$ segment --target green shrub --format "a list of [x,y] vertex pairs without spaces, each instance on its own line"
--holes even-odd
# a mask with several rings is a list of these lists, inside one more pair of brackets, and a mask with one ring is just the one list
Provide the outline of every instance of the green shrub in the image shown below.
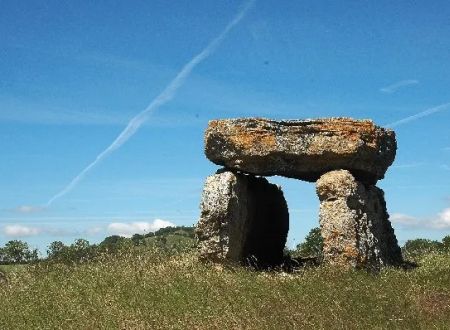
[[319,227],[311,229],[306,237],[304,242],[297,245],[296,249],[292,253],[294,257],[306,257],[322,259],[323,255],[323,239],[321,235],[321,231]]
[[424,256],[433,253],[437,253],[443,251],[444,244],[440,242],[433,240],[425,239],[416,239],[412,240],[407,240],[402,249],[403,258],[407,260],[417,261]]

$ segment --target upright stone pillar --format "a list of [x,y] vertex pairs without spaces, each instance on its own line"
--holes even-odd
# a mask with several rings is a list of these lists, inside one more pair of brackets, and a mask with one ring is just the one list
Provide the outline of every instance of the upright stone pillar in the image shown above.
[[278,186],[271,184],[264,178],[260,178],[253,176],[225,171],[207,178],[202,195],[201,208],[201,215],[196,229],[196,233],[199,240],[199,253],[201,259],[219,262],[229,261],[244,264],[249,263],[256,264],[261,267],[267,267],[279,264],[282,260],[289,224],[289,218],[287,205],[282,192]]
[[337,170],[326,173],[317,181],[316,190],[320,200],[320,206],[319,221],[324,242],[324,261],[328,263],[357,267],[361,267],[373,269],[378,269],[382,266],[391,265],[397,265],[402,262],[401,252],[392,227],[388,219],[383,191],[373,185],[365,185],[357,181],[348,170]]

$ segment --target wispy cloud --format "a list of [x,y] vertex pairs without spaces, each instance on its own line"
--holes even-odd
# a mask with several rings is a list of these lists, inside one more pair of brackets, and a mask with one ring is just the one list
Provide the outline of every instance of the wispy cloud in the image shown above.
[[423,165],[423,163],[418,162],[414,162],[412,163],[408,163],[395,165],[395,164],[391,166],[391,168],[402,169],[410,168],[414,168],[419,167]]
[[419,84],[419,81],[418,80],[410,79],[408,80],[402,80],[389,85],[384,87],[380,88],[380,92],[387,93],[391,94],[402,88],[413,85],[415,85]]
[[99,154],[95,159],[76,176],[58,193],[48,200],[47,205],[48,207],[56,200],[71,191],[84,177],[87,173],[99,163],[113,152],[118,149],[132,137],[148,119],[152,113],[172,99],[178,90],[185,82],[195,67],[206,59],[216,50],[227,35],[244,17],[255,1],[251,0],[246,2],[244,6],[228,24],[220,34],[216,37],[199,53],[186,63],[179,73],[175,77],[163,90],[148,106],[148,107],[131,119],[126,127],[108,147]]
[[392,221],[394,223],[400,224],[406,226],[417,226],[419,223],[418,219],[414,217],[405,214],[399,213],[393,213],[390,217],[390,221]]
[[437,219],[433,220],[432,223],[433,228],[440,229],[450,229],[450,208],[446,208],[440,213],[438,215]]
[[108,233],[125,237],[130,237],[134,234],[139,233],[137,234],[142,234],[156,231],[162,228],[175,226],[175,224],[169,221],[158,219],[156,219],[152,222],[144,222],[146,221],[123,223],[125,222],[117,222],[109,224],[107,228]]
[[445,103],[435,107],[430,108],[411,116],[406,117],[397,121],[396,121],[383,126],[390,128],[391,128],[422,118],[429,116],[435,113],[450,109],[450,101],[449,103]]
[[13,237],[26,237],[39,235],[42,231],[42,229],[37,227],[20,225],[8,225],[6,226],[5,226],[3,231],[6,236]]
[[26,205],[22,205],[12,209],[12,211],[17,213],[24,214],[32,214],[41,212],[45,210],[45,208],[41,206]]
[[41,235],[48,235],[57,237],[66,236],[93,236],[106,231],[106,227],[102,226],[97,226],[89,227],[85,229],[81,230],[66,228],[61,228],[55,227],[48,225],[33,225],[13,224],[4,226],[2,231],[5,236],[15,238],[29,237]]
[[398,224],[404,227],[409,227],[435,229],[437,230],[450,229],[450,208],[445,208],[444,210],[433,217],[428,219],[422,219],[412,216],[400,213],[395,213],[390,216],[390,220],[395,224]]

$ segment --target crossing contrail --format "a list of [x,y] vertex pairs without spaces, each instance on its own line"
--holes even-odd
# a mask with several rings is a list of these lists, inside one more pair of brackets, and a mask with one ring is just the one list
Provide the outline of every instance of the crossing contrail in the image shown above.
[[131,119],[126,127],[108,147],[104,150],[86,167],[66,186],[58,193],[48,200],[46,206],[48,207],[56,200],[60,198],[72,190],[84,177],[84,176],[100,162],[113,152],[119,148],[133,136],[154,111],[172,99],[178,90],[185,82],[188,77],[196,66],[210,56],[220,44],[232,28],[236,26],[243,18],[256,0],[251,0],[246,2],[242,8],[228,24],[220,34],[216,37],[199,53],[190,60],[181,70],[176,76],[154,100],[148,105],[146,109],[141,112]]
[[435,107],[430,108],[418,113],[399,120],[386,125],[384,126],[390,128],[391,128],[410,122],[421,118],[426,117],[432,114],[443,111],[449,108],[450,108],[450,103],[446,103]]

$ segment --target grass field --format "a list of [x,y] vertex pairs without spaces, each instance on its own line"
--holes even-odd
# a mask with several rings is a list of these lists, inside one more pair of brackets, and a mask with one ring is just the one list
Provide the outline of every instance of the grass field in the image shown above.
[[279,272],[259,272],[241,268],[225,268],[197,263],[194,252],[169,256],[156,250],[147,248],[122,253],[116,256],[106,256],[98,260],[73,266],[58,264],[42,264],[29,267],[23,271],[8,273],[8,283],[0,286],[0,329],[51,329],[55,328],[76,329],[281,329],[307,328],[316,329],[347,329],[400,328],[417,329],[448,328],[450,324],[450,254],[430,255],[422,259],[418,268],[408,271],[397,269],[387,269],[376,275],[361,271],[346,271],[328,267],[311,268],[288,274]]
[[25,271],[27,266],[25,265],[0,265],[0,271],[6,273],[4,274],[9,274],[14,272]]

